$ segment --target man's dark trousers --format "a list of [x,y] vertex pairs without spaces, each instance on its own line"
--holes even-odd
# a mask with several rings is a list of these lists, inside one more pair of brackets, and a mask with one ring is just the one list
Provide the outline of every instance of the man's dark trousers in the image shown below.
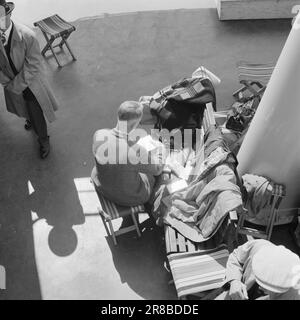
[[29,119],[36,134],[37,134],[40,145],[43,145],[48,142],[47,124],[42,110],[38,101],[29,88],[27,88],[23,94],[26,103]]
[[36,99],[34,96],[31,100],[26,100],[25,99],[29,118],[33,129],[37,135],[39,140],[39,143],[42,144],[48,141],[47,124],[42,110],[40,105]]

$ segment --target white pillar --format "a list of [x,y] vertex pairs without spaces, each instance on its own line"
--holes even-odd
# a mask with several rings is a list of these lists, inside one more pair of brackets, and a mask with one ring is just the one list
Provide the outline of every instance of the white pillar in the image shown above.
[[239,152],[238,157],[239,164],[238,168],[239,174],[249,173],[266,176],[272,179],[276,182],[285,184],[287,188],[287,195],[281,206],[283,208],[300,207],[300,13],[299,13],[279,58],[268,85]]

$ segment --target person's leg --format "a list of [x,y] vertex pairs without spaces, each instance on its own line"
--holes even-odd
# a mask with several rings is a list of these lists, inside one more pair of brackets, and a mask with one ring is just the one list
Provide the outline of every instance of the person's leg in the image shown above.
[[36,98],[31,99],[26,101],[28,111],[29,119],[34,130],[38,137],[38,141],[40,145],[40,155],[42,158],[46,158],[50,151],[50,147],[48,134],[47,129],[47,124],[42,110]]

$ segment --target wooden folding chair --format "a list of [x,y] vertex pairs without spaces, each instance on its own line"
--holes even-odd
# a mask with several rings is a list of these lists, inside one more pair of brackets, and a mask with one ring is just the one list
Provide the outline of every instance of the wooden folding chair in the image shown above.
[[244,227],[244,223],[247,216],[247,213],[240,214],[237,229],[237,235],[240,234],[247,235],[252,237],[264,239],[269,240],[271,239],[274,223],[276,219],[279,207],[281,202],[283,198],[286,194],[286,190],[284,185],[278,184],[272,184],[273,189],[272,191],[272,195],[270,200],[270,204],[271,208],[269,218],[265,230],[259,230],[252,228]]
[[243,85],[240,89],[233,93],[234,98],[238,101],[242,101],[248,97],[252,98],[254,96],[262,96],[265,90],[274,69],[275,65],[272,63],[259,64],[257,63],[250,63],[245,61],[241,61],[237,63],[238,76],[239,82]]
[[[145,209],[143,205],[129,207],[117,205],[103,196],[100,192],[98,192],[96,187],[94,184],[101,206],[99,209],[99,213],[101,217],[108,236],[112,238],[114,245],[118,245],[117,244],[116,236],[135,230],[137,233],[138,237],[141,237],[140,228],[139,230],[138,221],[136,218],[136,214],[141,213],[145,213]],[[115,231],[113,227],[112,221],[119,218],[123,218],[127,216],[131,216],[133,221],[133,225],[119,229],[119,230]]]
[[[42,32],[47,42],[44,48],[42,49],[41,53],[44,57],[47,51],[50,49],[59,67],[62,67],[60,63],[54,50],[54,48],[58,47],[62,48],[65,44],[75,62],[76,58],[73,53],[67,41],[71,33],[77,29],[74,26],[64,20],[56,14],[46,18],[40,21],[34,23],[34,26],[39,28]],[[57,44],[53,46],[53,42],[60,37],[61,41]]]

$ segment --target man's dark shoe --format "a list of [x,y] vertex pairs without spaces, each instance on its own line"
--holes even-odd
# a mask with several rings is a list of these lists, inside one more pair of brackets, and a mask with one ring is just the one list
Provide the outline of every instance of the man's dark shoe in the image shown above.
[[50,152],[50,149],[49,136],[47,140],[43,142],[39,142],[40,144],[40,156],[43,160],[44,159],[48,156]]
[[50,145],[48,146],[41,146],[40,149],[40,156],[43,160],[44,159],[49,155],[50,151]]
[[28,120],[27,119],[24,126],[25,130],[29,130],[27,131],[31,130],[32,126],[31,122]]

